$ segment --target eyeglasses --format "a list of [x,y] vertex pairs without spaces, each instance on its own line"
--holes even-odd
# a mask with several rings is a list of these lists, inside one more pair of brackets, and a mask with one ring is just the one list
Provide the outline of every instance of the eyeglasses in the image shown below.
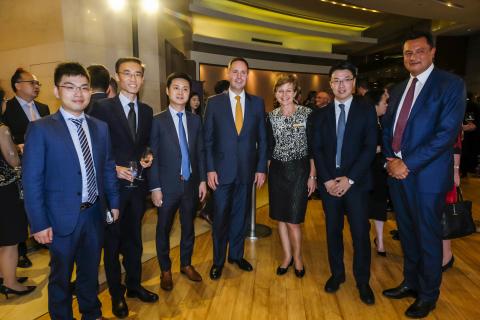
[[20,81],[16,81],[16,83],[31,83],[29,84],[36,86],[34,85],[41,87],[42,85],[39,81],[35,80],[18,80]]
[[64,89],[67,93],[76,93],[74,92],[78,91],[84,94],[89,93],[91,90],[92,89],[88,86],[81,86],[79,87],[71,85],[60,85],[57,87],[60,87]]
[[331,80],[330,84],[337,86],[341,84],[347,84],[353,81],[355,79],[351,78],[348,78],[344,79],[335,79]]
[[137,78],[141,78],[143,77],[143,73],[141,72],[132,72],[134,73],[127,71],[123,71],[125,72],[120,72],[118,73],[128,78],[133,78],[131,77]]

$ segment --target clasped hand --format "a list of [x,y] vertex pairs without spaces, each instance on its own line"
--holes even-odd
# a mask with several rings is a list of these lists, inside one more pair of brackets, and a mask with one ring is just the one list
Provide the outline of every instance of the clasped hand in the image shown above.
[[404,179],[408,176],[409,172],[409,170],[405,163],[404,163],[402,159],[396,158],[386,158],[387,162],[386,167],[387,173],[392,177],[400,180]]
[[348,178],[349,177],[343,176],[328,181],[324,183],[327,192],[331,195],[337,197],[341,197],[350,189],[351,185]]

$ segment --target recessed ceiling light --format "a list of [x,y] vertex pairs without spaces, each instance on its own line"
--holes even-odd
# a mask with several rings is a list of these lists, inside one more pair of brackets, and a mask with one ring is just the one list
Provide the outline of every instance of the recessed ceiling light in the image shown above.
[[456,3],[452,1],[446,0],[432,0],[438,3],[442,4],[448,7],[453,8],[464,9],[464,6],[460,4]]
[[338,2],[340,1],[324,0],[320,0],[321,2],[344,7],[352,9],[360,10],[375,13],[380,13],[380,11],[373,9],[362,7],[357,6],[350,3],[346,1]]

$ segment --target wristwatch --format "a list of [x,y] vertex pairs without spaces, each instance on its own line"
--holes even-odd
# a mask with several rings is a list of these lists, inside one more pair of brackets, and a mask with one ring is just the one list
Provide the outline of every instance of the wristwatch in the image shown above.
[[355,182],[351,179],[348,179],[348,183],[351,185],[355,184],[353,183]]

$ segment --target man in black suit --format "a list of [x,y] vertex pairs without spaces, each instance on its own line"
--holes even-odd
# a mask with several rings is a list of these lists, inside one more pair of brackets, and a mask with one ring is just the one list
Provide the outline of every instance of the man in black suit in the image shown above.
[[92,106],[95,101],[107,98],[109,89],[110,77],[109,71],[107,70],[105,66],[101,65],[91,65],[86,68],[90,76],[91,82],[92,93],[91,97],[90,102],[85,111],[88,114]]
[[351,95],[355,86],[356,68],[349,62],[343,62],[330,69],[330,84],[335,97],[334,101],[327,106],[317,111],[313,117],[313,153],[318,174],[319,184],[326,220],[328,254],[331,276],[326,283],[325,291],[331,293],[336,292],[345,280],[345,275],[343,238],[344,214],[346,214],[349,222],[354,250],[353,265],[353,270],[361,300],[368,305],[375,303],[374,295],[369,285],[370,271],[370,261],[369,224],[366,199],[372,186],[372,180],[370,168],[376,152],[377,134],[377,122],[375,109],[371,106],[363,103],[362,99]]
[[[15,93],[15,97],[7,101],[5,111],[3,115],[3,121],[9,128],[14,142],[18,147],[20,154],[22,154],[23,150],[26,130],[29,123],[50,114],[48,106],[33,99],[38,97],[41,85],[35,75],[19,67],[11,77],[11,85],[12,89]],[[25,268],[32,266],[31,262],[27,256],[27,250],[25,242],[21,242],[18,247],[19,257],[18,266]]]
[[[140,90],[144,80],[144,67],[140,59],[131,57],[118,59],[115,66],[116,73],[121,91],[117,97],[95,101],[89,114],[106,122],[109,126],[112,142],[112,146],[120,188],[120,216],[119,223],[110,225],[106,229],[104,249],[104,261],[109,291],[112,298],[112,311],[115,316],[122,318],[128,316],[128,308],[124,296],[126,287],[127,297],[138,298],[144,302],[154,302],[158,300],[158,295],[145,289],[141,285],[141,259],[143,248],[141,234],[142,219],[145,211],[145,203],[147,188],[145,181],[135,181],[129,168],[129,162],[139,162],[145,168],[151,165],[140,160],[149,143],[153,112],[152,108],[137,100],[137,95]],[[126,271],[125,286],[121,284],[121,270],[119,258],[120,253],[123,257],[123,265]],[[127,187],[131,182],[135,184],[135,188]]]
[[149,173],[149,184],[152,191],[152,201],[158,208],[158,218],[156,236],[157,255],[161,270],[161,288],[169,292],[173,287],[171,268],[171,261],[169,255],[170,247],[169,236],[176,211],[180,210],[181,235],[180,250],[180,271],[192,281],[201,281],[202,277],[191,264],[195,236],[194,231],[194,220],[196,211],[197,197],[202,202],[206,194],[206,179],[204,147],[201,120],[199,116],[184,110],[189,99],[191,80],[187,74],[181,73],[172,73],[167,79],[167,93],[170,103],[168,109],[155,117],[152,124],[151,143],[152,151],[155,159]]

